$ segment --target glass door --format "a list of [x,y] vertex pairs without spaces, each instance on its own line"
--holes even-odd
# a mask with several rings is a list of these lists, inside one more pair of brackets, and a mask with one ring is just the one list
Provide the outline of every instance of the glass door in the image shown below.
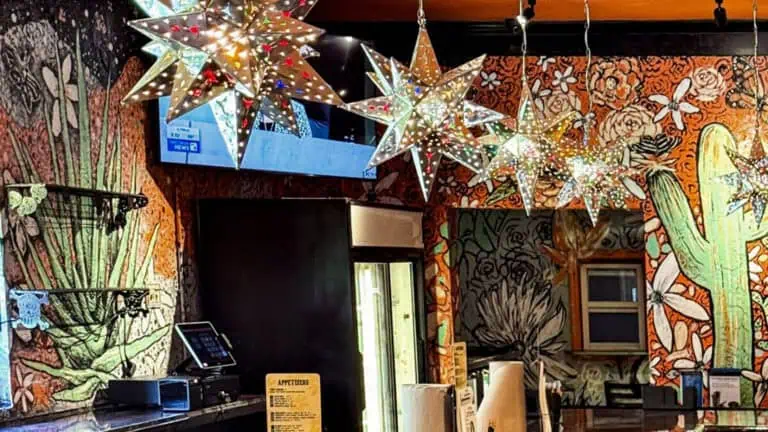
[[390,263],[355,263],[356,295],[358,324],[358,346],[363,359],[363,376],[365,407],[363,414],[364,432],[396,432],[402,409],[399,403],[398,392],[403,384],[412,384],[417,382],[418,363],[415,312],[415,298],[413,264],[406,262]]

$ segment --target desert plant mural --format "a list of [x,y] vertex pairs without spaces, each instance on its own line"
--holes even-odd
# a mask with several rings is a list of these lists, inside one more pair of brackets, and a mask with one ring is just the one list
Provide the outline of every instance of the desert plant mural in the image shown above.
[[[752,370],[754,361],[753,328],[747,245],[768,235],[768,225],[757,227],[752,216],[739,211],[728,214],[729,201],[733,191],[720,177],[736,171],[725,150],[737,151],[735,139],[727,127],[721,124],[709,124],[701,131],[698,143],[698,175],[701,204],[702,226],[700,230],[687,197],[674,173],[666,169],[651,170],[647,177],[651,198],[668,236],[681,272],[694,283],[709,290],[714,326],[714,344],[713,366]],[[752,383],[742,379],[742,404],[752,405]],[[654,316],[657,334],[661,332]]]
[[[15,262],[23,276],[22,287],[49,290],[50,307],[45,314],[48,325],[46,332],[57,355],[57,362],[21,358],[20,363],[32,370],[62,380],[66,385],[51,396],[54,401],[76,403],[87,401],[112,378],[135,372],[133,359],[169,335],[170,322],[161,322],[143,332],[133,328],[135,319],[125,313],[123,299],[108,289],[146,288],[154,268],[153,256],[159,234],[160,222],[150,227],[148,239],[142,231],[142,211],[127,212],[123,229],[113,230],[104,223],[73,214],[59,215],[26,209],[18,205],[19,193],[14,190],[5,194],[8,201],[3,217],[3,237],[10,259]],[[115,123],[110,123],[111,89],[106,88],[102,111],[95,114],[90,112],[88,86],[78,37],[74,53],[56,51],[54,68],[42,67],[42,77],[53,98],[43,109],[49,160],[40,160],[40,156],[30,154],[31,145],[18,139],[13,129],[8,130],[14,157],[18,162],[21,178],[15,180],[7,170],[2,177],[6,186],[15,183],[34,184],[51,183],[80,188],[138,194],[143,181],[134,150],[128,166],[123,166],[124,147],[119,114]],[[36,203],[43,207],[50,197],[43,197]],[[45,175],[39,167],[53,167]],[[72,197],[75,206],[84,204]],[[91,128],[99,128],[96,134],[91,134]]]

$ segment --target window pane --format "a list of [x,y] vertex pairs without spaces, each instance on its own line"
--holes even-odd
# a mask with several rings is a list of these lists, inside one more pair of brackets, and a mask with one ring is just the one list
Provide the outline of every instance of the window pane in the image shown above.
[[601,313],[589,312],[589,322],[590,340],[594,343],[639,343],[639,321],[637,312],[629,312]]
[[594,268],[589,268],[587,271],[587,281],[588,285],[589,301],[596,302],[638,302],[638,281],[637,270],[634,268],[627,268],[623,269],[617,268],[606,269]]

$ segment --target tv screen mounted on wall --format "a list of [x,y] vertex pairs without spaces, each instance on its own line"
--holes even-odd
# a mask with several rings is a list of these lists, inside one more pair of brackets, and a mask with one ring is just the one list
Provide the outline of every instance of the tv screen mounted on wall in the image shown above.
[[[298,136],[282,130],[266,117],[260,117],[260,128],[252,132],[240,169],[296,174],[365,179],[376,179],[376,169],[366,167],[375,149],[375,127],[372,122],[337,108],[320,104],[292,101],[300,132]],[[166,121],[170,98],[165,97],[158,100],[160,160],[167,163],[235,169],[235,163],[227,151],[224,140],[209,105],[202,106],[170,122]],[[375,93],[366,76],[366,64],[359,40],[347,37],[332,37],[326,36],[314,48],[320,55],[307,58],[322,77],[348,102],[370,97]]]

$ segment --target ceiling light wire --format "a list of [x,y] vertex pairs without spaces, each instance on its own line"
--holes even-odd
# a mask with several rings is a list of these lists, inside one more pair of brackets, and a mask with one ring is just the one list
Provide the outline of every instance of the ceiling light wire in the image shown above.
[[522,72],[522,82],[523,86],[527,86],[528,81],[527,72],[527,19],[524,14],[523,0],[519,0],[519,14],[517,17],[518,24],[520,25],[522,37],[521,51],[522,61],[521,66]]
[[585,16],[584,33],[584,41],[587,60],[585,72],[585,86],[588,98],[588,105],[587,116],[592,115],[593,109],[593,97],[590,79],[590,72],[592,61],[592,53],[589,41],[589,34],[591,26],[591,14],[589,0],[584,0],[584,12]]
[[[763,93],[762,84],[760,81],[759,72],[757,62],[759,43],[759,33],[757,17],[758,15],[758,0],[753,0],[752,5],[753,30],[754,46],[752,61],[752,66],[754,71],[755,91],[758,95]],[[755,130],[758,134],[760,130],[760,116],[762,108],[763,100],[759,99],[755,105]]]
[[423,0],[419,0],[418,2],[419,4],[419,8],[417,14],[417,19],[418,25],[423,29],[426,25],[426,17],[424,7]]

